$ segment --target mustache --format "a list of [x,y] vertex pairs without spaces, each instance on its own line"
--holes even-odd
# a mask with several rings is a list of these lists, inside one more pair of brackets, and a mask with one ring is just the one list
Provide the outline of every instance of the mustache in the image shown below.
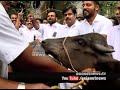
[[85,12],[89,12],[89,11],[85,9],[84,8],[83,13]]
[[65,20],[68,21],[66,20],[70,20],[68,16]]
[[47,19],[50,20],[54,20],[51,18]]
[[32,25],[32,23],[27,23],[27,25]]

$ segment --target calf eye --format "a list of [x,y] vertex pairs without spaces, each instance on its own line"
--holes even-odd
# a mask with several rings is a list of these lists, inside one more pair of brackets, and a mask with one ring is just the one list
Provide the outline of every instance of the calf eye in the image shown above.
[[84,46],[86,45],[86,41],[82,39],[80,39],[79,41],[78,39],[78,44],[83,47]]

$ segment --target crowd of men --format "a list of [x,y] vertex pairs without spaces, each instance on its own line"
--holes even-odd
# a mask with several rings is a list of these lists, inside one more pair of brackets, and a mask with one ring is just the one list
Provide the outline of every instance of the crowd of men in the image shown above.
[[[98,12],[100,7],[99,6],[99,2],[97,1],[83,1],[82,3],[84,20],[80,21],[77,18],[77,12],[75,7],[71,6],[65,7],[62,12],[64,19],[62,24],[59,23],[58,20],[56,11],[51,9],[47,13],[47,20],[43,22],[41,19],[36,18],[30,13],[27,18],[26,21],[23,21],[23,11],[22,11],[17,14],[12,14],[10,17],[6,12],[9,7],[10,7],[9,2],[11,1],[1,1],[0,6],[0,43],[1,41],[0,50],[0,59],[3,63],[8,65],[16,70],[21,71],[32,71],[30,70],[37,71],[58,72],[74,72],[71,70],[69,70],[63,66],[60,65],[54,62],[51,57],[38,56],[32,57],[32,53],[31,55],[33,49],[30,47],[29,43],[34,41],[39,42],[41,42],[46,39],[54,38],[69,37],[86,34],[89,33],[98,33],[102,35],[106,38],[108,45],[109,45],[113,48],[114,48],[115,52],[112,53],[113,58],[117,60],[120,60],[120,26],[118,25],[113,24],[113,22],[108,18],[99,14]],[[26,87],[20,83],[14,81],[10,81],[2,78],[1,76],[0,78],[0,88],[20,88],[22,87],[27,89],[28,88],[34,88],[32,89],[39,88],[41,89],[46,88],[44,89],[50,88],[49,86],[42,84],[36,83],[38,84],[26,84]],[[116,10],[115,12],[118,23],[120,22],[120,2],[118,2],[116,6]],[[7,87],[6,85],[7,82]]]

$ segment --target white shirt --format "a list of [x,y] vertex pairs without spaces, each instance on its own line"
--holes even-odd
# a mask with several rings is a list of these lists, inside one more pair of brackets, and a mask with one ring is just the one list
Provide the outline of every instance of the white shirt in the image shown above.
[[112,53],[114,59],[115,59],[120,61],[120,25],[116,25],[118,26],[113,26],[113,28],[112,28],[107,36],[107,40],[108,44],[114,47],[115,52]]
[[0,2],[0,60],[6,64],[9,64],[10,63],[15,59],[28,47],[29,43],[27,43],[23,41],[21,36],[17,29],[16,29],[14,25],[11,21],[11,19],[10,19],[8,14],[6,12],[4,8]]
[[49,39],[52,38],[57,38],[57,33],[60,29],[61,31],[61,28],[64,26],[60,24],[56,22],[57,23],[52,24],[52,26],[49,25],[51,24],[40,24],[40,28],[38,30],[41,32],[42,36],[42,40],[48,39],[49,37]]
[[97,33],[102,34],[106,34],[106,36],[108,32],[111,27],[113,26],[112,21],[105,17],[101,15],[97,14],[97,15],[94,20],[91,26],[86,19],[82,21],[81,20],[81,24],[79,28],[80,28],[80,35],[94,32]]
[[79,27],[80,23],[77,19],[74,24],[70,27],[66,25],[64,25],[63,29],[60,30],[58,34],[58,36],[59,38],[64,37],[71,36],[75,36],[80,35],[79,29],[81,29]]
[[[80,27],[80,23],[77,19],[74,24],[70,27],[69,27],[66,25],[64,26],[62,30],[59,31],[58,36],[59,38],[63,37],[67,37],[70,36],[68,37],[80,35],[79,28],[80,30],[79,25]],[[75,85],[75,83],[60,83],[58,84],[61,89],[67,89],[71,87],[73,85]],[[74,88],[77,89],[81,89],[78,87]]]
[[27,26],[23,24],[19,27],[22,28],[27,28]]
[[27,41],[28,42],[32,42],[36,39],[39,39],[37,40],[41,41],[41,33],[33,28],[30,30],[27,28],[19,28],[19,31],[22,36],[23,36],[23,40]]

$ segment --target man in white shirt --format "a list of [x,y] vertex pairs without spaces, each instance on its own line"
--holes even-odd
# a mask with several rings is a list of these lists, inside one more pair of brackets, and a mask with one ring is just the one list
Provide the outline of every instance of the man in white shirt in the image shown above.
[[72,36],[76,36],[80,34],[79,31],[80,27],[79,29],[80,23],[77,19],[77,12],[75,7],[71,6],[64,8],[62,14],[63,12],[64,18],[64,19],[66,23],[64,26],[62,30],[59,30],[58,37],[63,37]]
[[108,44],[114,48],[115,52],[112,53],[114,59],[119,60],[120,62],[120,2],[118,2],[116,8],[116,13],[115,11],[117,19],[119,23],[119,25],[113,26],[113,29],[112,27],[108,35],[106,36],[108,36],[107,39]]
[[23,19],[23,10],[22,8],[21,12],[20,12],[17,14],[11,14],[10,16],[11,20],[15,26],[18,31],[19,29],[20,28],[26,28],[25,24],[24,26],[22,21]]
[[[13,68],[14,69],[18,70],[18,72],[21,71],[29,71],[33,70],[38,71],[42,70],[43,71],[60,72],[70,72],[72,71],[68,70],[64,67],[56,63],[51,59],[53,58],[42,56],[34,56],[33,58],[32,53],[33,49],[30,47],[28,42],[24,42],[24,41],[19,33],[16,29],[12,22],[11,21],[8,14],[6,13],[5,9],[7,10],[10,6],[10,2],[8,1],[1,1],[0,6],[0,39],[0,60],[5,64],[10,64]],[[45,89],[50,88],[50,87],[43,84],[37,83],[39,84],[26,84],[26,86],[17,82],[13,81],[11,81],[4,79],[0,76],[0,88],[8,89],[6,88],[16,89],[18,86],[19,90],[21,85],[23,90],[23,88],[30,89]]]
[[41,42],[41,34],[38,30],[34,30],[36,29],[34,28],[31,20],[29,19],[27,19],[26,23],[26,27],[28,28],[19,28],[19,31],[21,35],[22,35],[24,40],[30,43],[31,42],[35,41],[36,39],[37,42]]
[[83,9],[83,15],[85,19],[81,22],[80,29],[80,35],[89,33],[93,32],[102,34],[103,36],[107,37],[107,34],[109,30],[113,25],[112,26],[112,21],[107,18],[103,16],[98,14],[99,8],[99,2],[97,1],[83,1],[83,5],[82,3]]
[[[58,35],[59,38],[63,37],[67,37],[76,36],[80,34],[79,31],[80,27],[79,29],[80,23],[77,19],[76,16],[77,18],[77,13],[76,8],[72,6],[67,6],[69,7],[65,7],[62,12],[64,16],[64,19],[66,23],[61,31],[60,29]],[[76,83],[59,83],[60,88],[62,89],[66,89],[71,88],[69,87],[73,85]],[[75,87],[75,89],[79,89],[81,87]]]
[[42,36],[42,40],[44,40],[50,38],[57,38],[57,34],[59,30],[63,30],[60,28],[64,27],[59,23],[57,21],[57,12],[56,14],[55,10],[51,10],[53,9],[49,10],[48,9],[47,18],[48,23],[46,24],[39,24],[38,26],[38,22],[37,24],[34,18],[34,20],[32,19],[33,20],[33,24],[35,28],[36,29],[41,32]]

